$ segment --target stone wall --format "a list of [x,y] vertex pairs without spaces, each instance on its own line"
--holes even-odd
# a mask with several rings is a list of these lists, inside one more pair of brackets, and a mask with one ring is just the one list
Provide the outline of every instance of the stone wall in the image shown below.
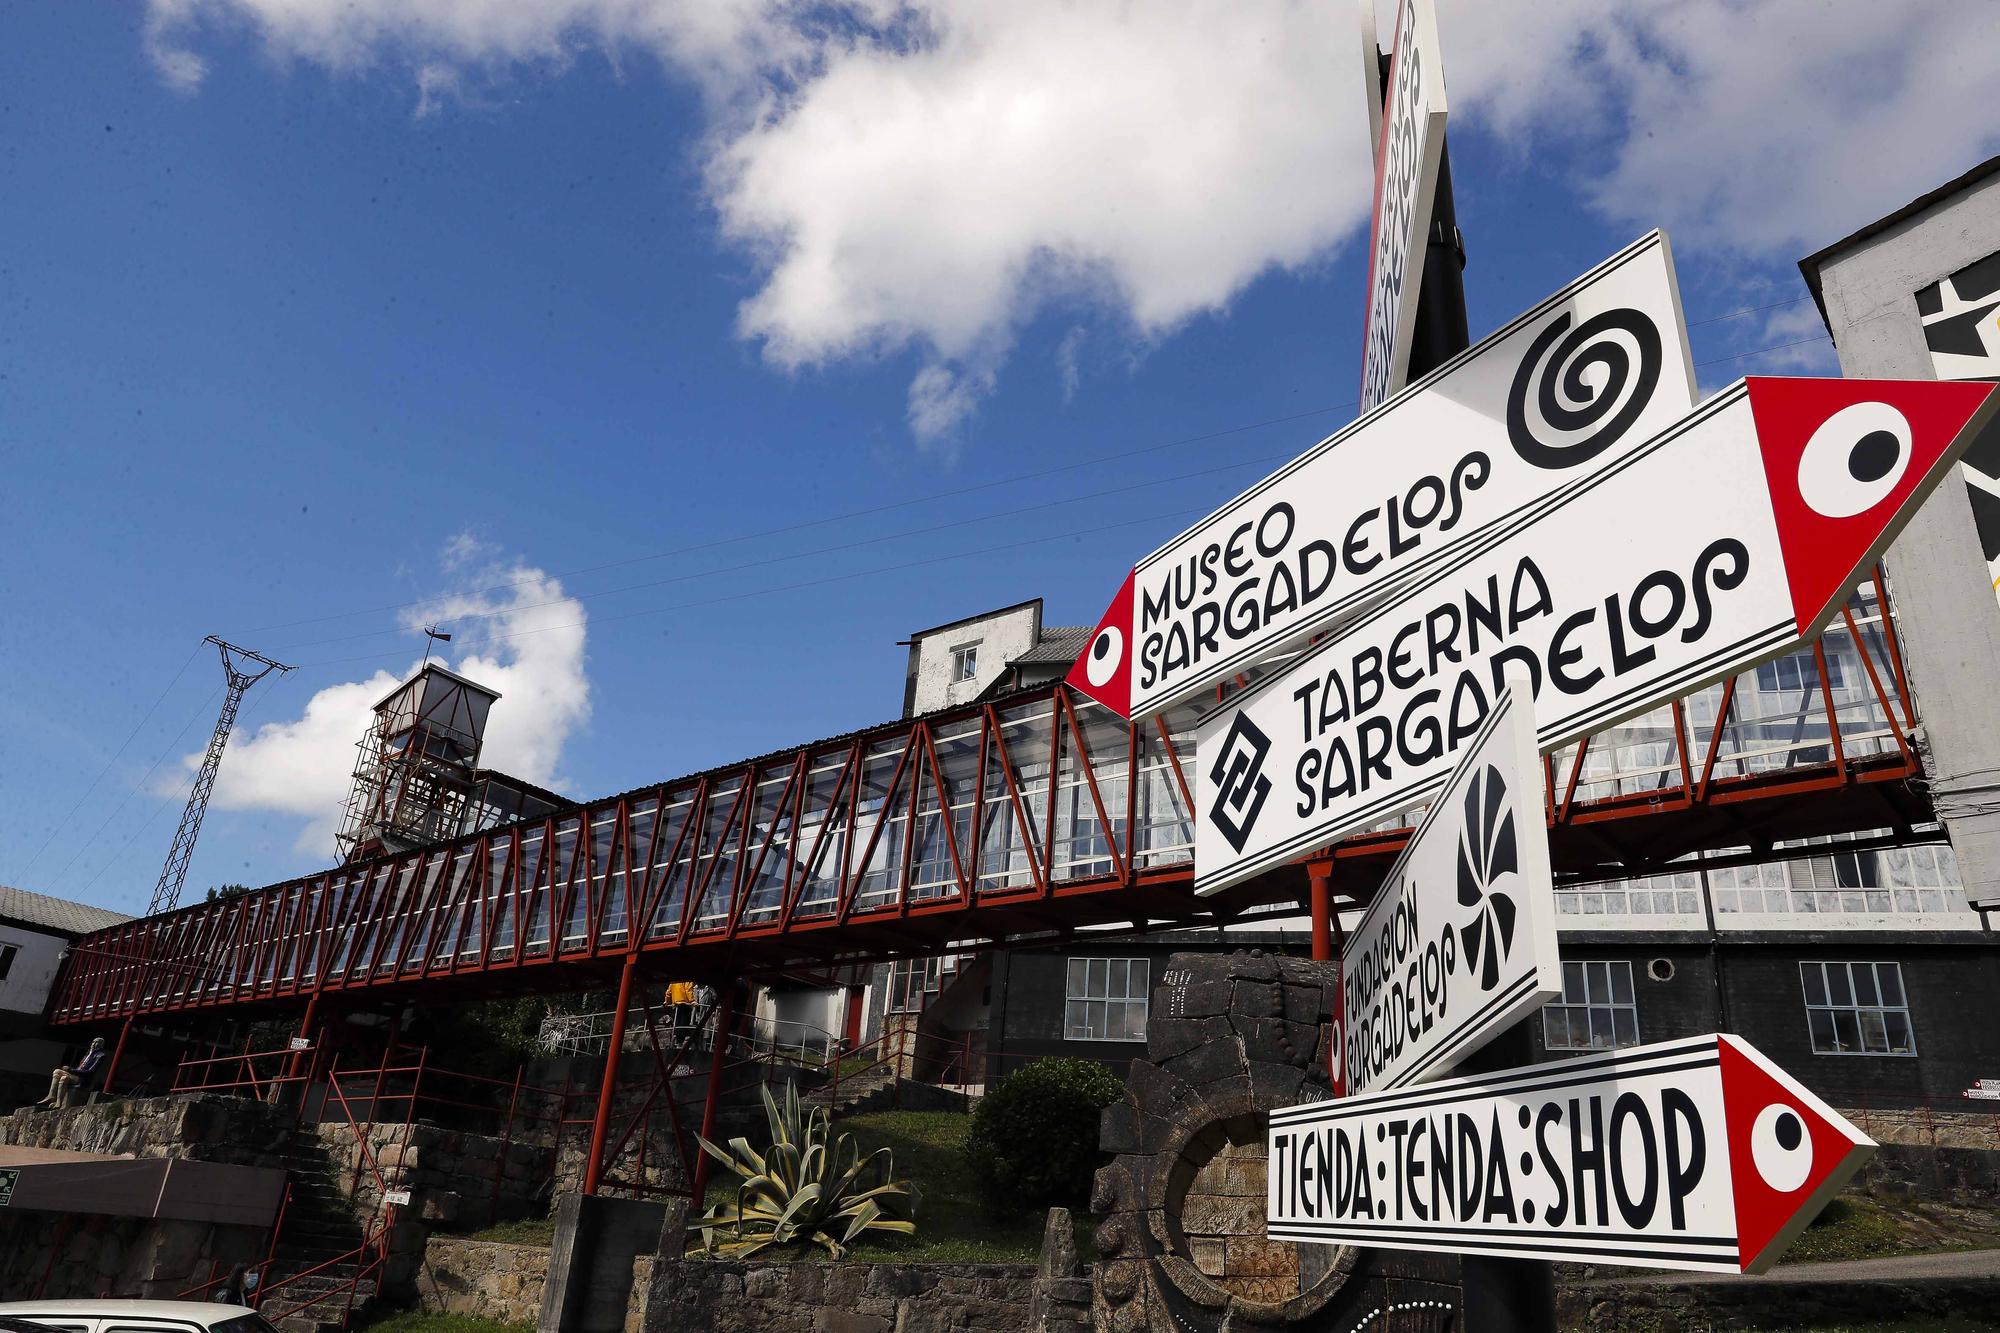
[[1879,1143],[1975,1149],[2000,1152],[2000,1111],[1974,1111],[1940,1110],[1924,1107],[1901,1109],[1855,1109],[1842,1107],[1842,1114]]
[[548,1148],[418,1122],[414,1124],[372,1124],[363,1126],[359,1142],[354,1127],[344,1123],[321,1124],[314,1128],[332,1169],[336,1186],[350,1195],[357,1211],[367,1216],[379,1211],[381,1190],[376,1181],[377,1171],[388,1189],[411,1191],[410,1215],[423,1222],[468,1232],[500,1221],[547,1214],[553,1189],[552,1154]]
[[756,1263],[708,1260],[660,1261],[653,1266],[644,1333],[928,1333],[932,1330],[1027,1330],[1036,1287],[1036,1268],[1026,1265]]
[[[266,1230],[182,1220],[117,1218],[29,1211],[0,1211],[0,1298],[126,1296],[169,1297],[209,1279],[211,1260],[223,1266],[262,1258],[268,1239]],[[56,1111],[21,1110],[0,1118],[0,1144],[152,1159],[186,1159],[258,1167],[280,1167],[293,1124],[288,1112],[246,1099],[212,1096],[118,1099]]]
[[281,1167],[296,1121],[294,1112],[250,1099],[209,1094],[153,1098],[114,1099],[57,1111],[18,1110],[0,1119],[0,1144],[144,1158],[179,1158],[263,1167]]
[[0,1300],[97,1297],[103,1295],[168,1299],[209,1280],[212,1260],[223,1273],[235,1262],[255,1262],[263,1257],[268,1236],[265,1230],[172,1219],[144,1219],[0,1210]]
[[485,1318],[504,1323],[533,1323],[541,1310],[550,1257],[548,1247],[489,1242],[433,1234],[428,1240],[416,1282],[418,1299],[426,1310]]

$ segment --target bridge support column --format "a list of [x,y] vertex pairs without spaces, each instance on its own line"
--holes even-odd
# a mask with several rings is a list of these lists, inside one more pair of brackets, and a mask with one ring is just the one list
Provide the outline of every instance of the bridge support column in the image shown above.
[[[317,1014],[318,992],[310,993],[297,1033],[297,1037],[310,1039]],[[296,1080],[300,1075],[300,1066],[305,1053],[295,1048],[287,1063],[286,1076],[288,1080]]]
[[604,1168],[603,1156],[608,1134],[626,1028],[627,1016],[637,964],[637,953],[628,953],[621,971],[616,1003],[586,1162],[581,1193],[595,1196],[601,1184]]
[[[719,988],[712,1056],[700,1129],[701,1137],[712,1142],[715,1138],[723,1072],[726,1061],[727,1039],[735,1020],[737,983],[731,980]],[[690,1204],[694,1216],[705,1210],[704,1200],[709,1175],[710,1159],[704,1151],[696,1154]]]
[[112,1082],[118,1071],[132,1024],[132,1019],[128,1016],[121,1024],[119,1035],[111,1056],[99,1085],[100,1090],[107,1096],[111,1095]]
[[1315,961],[1331,961],[1335,958],[1332,931],[1331,890],[1330,883],[1332,864],[1330,860],[1307,861],[1310,890],[1311,958]]

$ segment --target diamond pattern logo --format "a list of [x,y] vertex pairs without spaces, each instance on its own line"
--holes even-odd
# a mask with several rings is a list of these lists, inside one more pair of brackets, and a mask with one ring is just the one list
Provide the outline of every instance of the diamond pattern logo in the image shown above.
[[1251,722],[1246,712],[1238,712],[1209,770],[1209,779],[1217,791],[1208,817],[1236,852],[1242,852],[1273,786],[1262,770],[1270,745],[1269,738]]
[[1457,861],[1457,890],[1459,905],[1473,909],[1472,919],[1460,928],[1467,966],[1477,977],[1482,990],[1492,990],[1500,980],[1500,966],[1511,950],[1517,911],[1514,899],[1493,887],[1502,877],[1519,873],[1519,862],[1513,813],[1504,809],[1507,788],[1501,772],[1490,764],[1474,775],[1466,790]]

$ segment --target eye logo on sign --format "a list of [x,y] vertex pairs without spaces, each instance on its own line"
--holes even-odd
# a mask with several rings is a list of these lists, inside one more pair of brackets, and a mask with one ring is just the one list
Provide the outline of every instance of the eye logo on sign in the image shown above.
[[1538,468],[1560,470],[1585,464],[1619,441],[1643,412],[1657,387],[1662,367],[1662,343],[1658,327],[1646,313],[1629,307],[1604,311],[1572,329],[1568,312],[1558,317],[1536,338],[1517,370],[1507,400],[1507,426],[1511,444],[1521,459]]
[[1250,720],[1246,713],[1238,712],[1208,773],[1217,794],[1208,816],[1237,852],[1242,852],[1271,791],[1272,782],[1262,771],[1271,740]]
[[1482,990],[1491,990],[1499,983],[1501,963],[1511,950],[1517,911],[1513,898],[1492,888],[1501,877],[1518,873],[1519,859],[1513,814],[1503,809],[1508,788],[1498,768],[1489,765],[1470,780],[1464,799],[1464,819],[1457,856],[1457,884],[1459,905],[1475,909],[1472,919],[1460,929],[1468,969],[1476,973]]
[[1779,1102],[1765,1106],[1753,1123],[1751,1145],[1753,1162],[1766,1184],[1779,1193],[1793,1193],[1804,1183],[1810,1174],[1813,1161],[1813,1145],[1799,1113],[1791,1106]]
[[1100,629],[1090,645],[1084,665],[1087,678],[1092,685],[1103,687],[1123,665],[1124,655],[1123,635],[1118,627],[1107,625]]
[[1798,476],[1801,497],[1813,511],[1830,518],[1846,518],[1865,512],[1889,496],[1907,469],[1911,458],[1911,434],[1908,420],[1895,408],[1881,401],[1858,402],[1833,414],[1813,432],[1799,459]]

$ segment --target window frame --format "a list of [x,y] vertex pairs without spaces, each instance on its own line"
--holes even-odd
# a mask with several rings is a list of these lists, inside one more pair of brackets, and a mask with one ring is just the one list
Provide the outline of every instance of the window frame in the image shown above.
[[12,967],[19,954],[20,948],[18,943],[11,941],[0,941],[0,983],[6,982],[10,977]]
[[950,651],[950,680],[953,685],[976,680],[978,673],[978,651],[984,641],[975,641],[954,647]]
[[[1073,955],[1065,958],[1065,981],[1063,1037],[1065,1041],[1092,1042],[1144,1043],[1150,1020],[1151,957]],[[1125,1020],[1130,1021],[1132,1006],[1136,1005],[1138,1013],[1137,1035],[1105,1035],[1093,1029],[1088,1017],[1090,1005],[1101,1017],[1102,1032],[1109,1032],[1109,1015],[1113,1005],[1121,1006]],[[1093,964],[1103,964],[1103,992],[1093,994]],[[1123,990],[1115,995],[1110,992],[1110,977],[1121,966],[1124,979]],[[1088,1007],[1082,1031],[1073,1020],[1077,1004]],[[1133,979],[1135,971],[1141,978],[1135,995]],[[1079,963],[1082,971],[1080,994],[1078,982]]]
[[[1866,959],[1854,960],[1801,959],[1798,967],[1810,1051],[1814,1056],[1913,1059],[1920,1055],[1906,986],[1899,961]],[[1869,1049],[1868,1028],[1863,1015],[1872,1015],[1883,1036],[1884,1050]],[[1892,1049],[1890,1015],[1899,1015],[1907,1046],[1905,1050]],[[1882,968],[1892,969],[1898,1003],[1887,1002],[1882,984]],[[1873,1002],[1864,1002],[1853,969],[1866,967]],[[1848,1014],[1857,1049],[1839,1049],[1844,1040],[1839,1018]],[[1833,1048],[1825,1048],[1813,1015],[1824,1013]],[[1846,999],[1837,1002],[1831,969],[1840,968]],[[1816,1001],[1808,969],[1818,969],[1820,999]]]
[[[1543,1045],[1546,1051],[1568,1053],[1616,1050],[1644,1043],[1636,1002],[1636,983],[1630,959],[1564,959],[1563,964],[1563,993],[1543,1006],[1541,1013]],[[1596,1030],[1595,1014],[1603,1014],[1612,1037],[1609,1045],[1596,1044],[1590,1035]],[[1618,1020],[1621,1013],[1629,1015],[1631,1040],[1621,1040]],[[1582,980],[1582,989],[1573,999],[1571,987],[1572,968]],[[1576,1016],[1582,1016],[1584,1037],[1580,1043],[1574,1039]],[[1563,1024],[1563,1037],[1559,1042],[1551,1022],[1560,1014]],[[1622,968],[1625,999],[1618,999],[1619,988],[1614,976]],[[1604,995],[1599,998],[1592,976],[1602,976]]]

